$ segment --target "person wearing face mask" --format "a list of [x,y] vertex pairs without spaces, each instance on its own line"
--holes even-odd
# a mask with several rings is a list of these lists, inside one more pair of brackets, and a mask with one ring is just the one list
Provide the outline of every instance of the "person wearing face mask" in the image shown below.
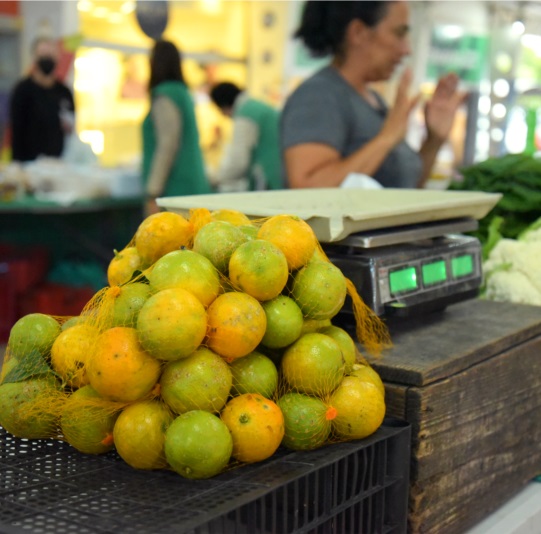
[[55,74],[58,58],[57,44],[50,38],[37,38],[32,47],[33,59],[29,75],[18,82],[10,96],[10,119],[12,146],[12,160],[22,162],[32,161],[41,156],[60,157],[63,151],[65,137],[73,131],[75,106],[71,90],[56,78]]

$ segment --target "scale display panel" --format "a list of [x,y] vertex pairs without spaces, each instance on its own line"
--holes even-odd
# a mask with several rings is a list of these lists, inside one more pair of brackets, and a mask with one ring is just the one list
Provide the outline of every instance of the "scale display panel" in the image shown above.
[[355,285],[364,301],[379,315],[401,312],[404,316],[416,310],[443,308],[450,303],[476,296],[482,281],[481,247],[479,241],[472,237],[456,234],[386,246],[369,248],[327,245],[325,250],[329,258]]

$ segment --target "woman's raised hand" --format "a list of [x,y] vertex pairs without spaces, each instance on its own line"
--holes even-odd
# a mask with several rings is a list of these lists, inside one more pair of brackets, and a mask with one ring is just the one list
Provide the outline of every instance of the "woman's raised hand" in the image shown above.
[[451,130],[456,112],[459,106],[463,104],[467,97],[467,93],[458,90],[459,80],[458,76],[453,73],[449,73],[439,80],[431,99],[425,104],[425,120],[428,136],[432,137],[441,142],[445,141],[449,135]]
[[406,135],[408,128],[409,115],[418,103],[420,98],[420,94],[410,97],[409,93],[412,80],[412,73],[410,68],[406,68],[401,77],[398,86],[393,107],[389,111],[386,119],[381,130],[380,134],[391,140],[393,145],[400,143]]

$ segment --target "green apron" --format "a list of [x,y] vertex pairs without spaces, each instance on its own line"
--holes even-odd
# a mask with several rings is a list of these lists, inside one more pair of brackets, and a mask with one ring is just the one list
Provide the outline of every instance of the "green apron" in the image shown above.
[[[211,189],[205,174],[203,158],[199,142],[199,137],[192,98],[186,86],[182,82],[168,81],[160,84],[152,90],[152,97],[165,96],[169,98],[180,111],[182,124],[181,144],[176,153],[162,196],[176,196],[211,193]],[[143,146],[143,183],[147,183],[157,143],[155,128],[149,111],[142,124]]]
[[233,118],[241,117],[249,119],[257,125],[259,132],[259,139],[251,154],[249,177],[249,190],[255,190],[258,183],[257,176],[260,175],[266,189],[284,189],[281,167],[281,159],[279,143],[279,112],[274,108],[260,101],[249,98],[234,111]]

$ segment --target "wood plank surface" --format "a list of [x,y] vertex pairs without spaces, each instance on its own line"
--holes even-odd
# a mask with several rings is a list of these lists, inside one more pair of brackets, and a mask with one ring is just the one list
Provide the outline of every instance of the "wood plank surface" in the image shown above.
[[523,342],[541,334],[541,307],[488,301],[479,299],[473,299],[449,306],[446,310],[411,319],[396,318],[388,321],[393,347],[385,351],[379,359],[369,359],[384,381],[404,385],[423,386],[454,375],[472,366]]
[[[448,472],[472,458],[484,458],[491,453],[500,454],[504,449],[516,456],[529,449],[538,456],[539,470],[541,474],[541,448],[532,446],[528,441],[536,437],[540,438],[536,443],[541,443],[541,337],[537,337],[445,380],[424,388],[408,388],[406,404],[406,420],[412,424],[413,436],[413,455],[417,464],[412,466],[412,476],[417,479],[429,478],[440,472]],[[436,461],[430,462],[435,457]]]
[[541,473],[541,335],[537,336],[484,361],[477,363],[457,374],[426,386],[401,388],[393,384],[386,384],[386,398],[390,412],[400,413],[404,409],[405,418],[412,426],[412,441],[410,503],[409,521],[411,534],[430,533],[460,534],[484,518],[520,490],[535,476]]

